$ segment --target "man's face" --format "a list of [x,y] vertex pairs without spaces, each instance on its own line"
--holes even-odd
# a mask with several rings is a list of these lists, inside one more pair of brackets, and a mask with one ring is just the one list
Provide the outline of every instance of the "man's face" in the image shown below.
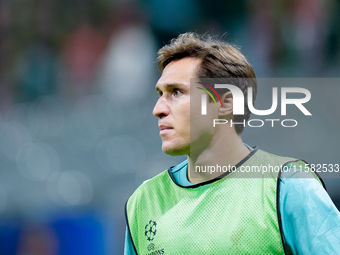
[[159,118],[158,125],[160,129],[160,135],[162,139],[162,150],[169,155],[181,155],[190,153],[190,78],[197,78],[196,72],[201,60],[196,58],[187,57],[179,60],[175,60],[169,63],[164,69],[160,78],[157,83],[156,88],[160,96],[153,110],[153,115]]

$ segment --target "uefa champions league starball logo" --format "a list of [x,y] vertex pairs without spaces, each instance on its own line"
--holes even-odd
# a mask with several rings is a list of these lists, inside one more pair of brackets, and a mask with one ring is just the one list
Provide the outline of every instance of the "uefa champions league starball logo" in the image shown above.
[[148,224],[146,224],[145,229],[145,236],[146,236],[148,241],[152,241],[153,240],[157,230],[156,229],[157,223],[154,221],[150,220]]

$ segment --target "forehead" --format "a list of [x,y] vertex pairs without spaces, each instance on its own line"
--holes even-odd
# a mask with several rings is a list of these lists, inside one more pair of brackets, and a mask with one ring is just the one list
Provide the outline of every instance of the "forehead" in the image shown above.
[[169,63],[164,69],[160,78],[157,83],[156,88],[157,89],[162,89],[162,87],[171,84],[182,84],[190,86],[190,79],[193,78],[197,78],[197,70],[201,62],[201,60],[197,58],[187,57],[179,60],[175,60]]

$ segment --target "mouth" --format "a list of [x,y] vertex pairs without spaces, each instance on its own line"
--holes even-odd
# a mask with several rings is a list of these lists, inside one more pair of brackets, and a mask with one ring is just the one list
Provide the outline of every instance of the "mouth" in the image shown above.
[[169,126],[160,125],[159,127],[160,129],[160,135],[163,135],[171,131],[172,129],[173,131],[173,128]]

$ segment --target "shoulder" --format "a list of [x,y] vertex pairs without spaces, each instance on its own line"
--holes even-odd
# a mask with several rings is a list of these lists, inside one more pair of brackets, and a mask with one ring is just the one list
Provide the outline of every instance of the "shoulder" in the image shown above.
[[156,189],[165,183],[165,180],[169,178],[168,170],[164,170],[164,171],[150,179],[144,181],[133,193],[128,200],[128,204],[134,203],[141,199],[142,196],[149,196],[149,193],[153,192]]
[[283,156],[275,154],[259,149],[257,149],[256,153],[253,155],[255,156],[261,160],[261,161],[266,162],[272,163],[276,165],[278,164],[283,166],[288,164],[292,162],[299,161],[298,159],[291,157]]
[[166,193],[166,189],[173,184],[173,182],[177,183],[175,179],[179,179],[177,175],[179,175],[183,169],[187,166],[188,163],[186,159],[184,161],[180,163],[175,166],[173,166],[157,175],[152,178],[145,181],[138,187],[130,197],[129,200],[137,199],[137,200],[142,196],[146,196],[151,195],[148,193],[154,193],[161,190]]
[[282,223],[284,236],[287,244],[296,254],[306,254],[312,250],[319,254],[325,254],[324,248],[328,250],[327,254],[339,249],[340,242],[338,233],[340,222],[340,214],[333,202],[320,182],[315,178],[311,172],[297,172],[287,178],[282,179],[280,202],[280,207],[282,215]]

